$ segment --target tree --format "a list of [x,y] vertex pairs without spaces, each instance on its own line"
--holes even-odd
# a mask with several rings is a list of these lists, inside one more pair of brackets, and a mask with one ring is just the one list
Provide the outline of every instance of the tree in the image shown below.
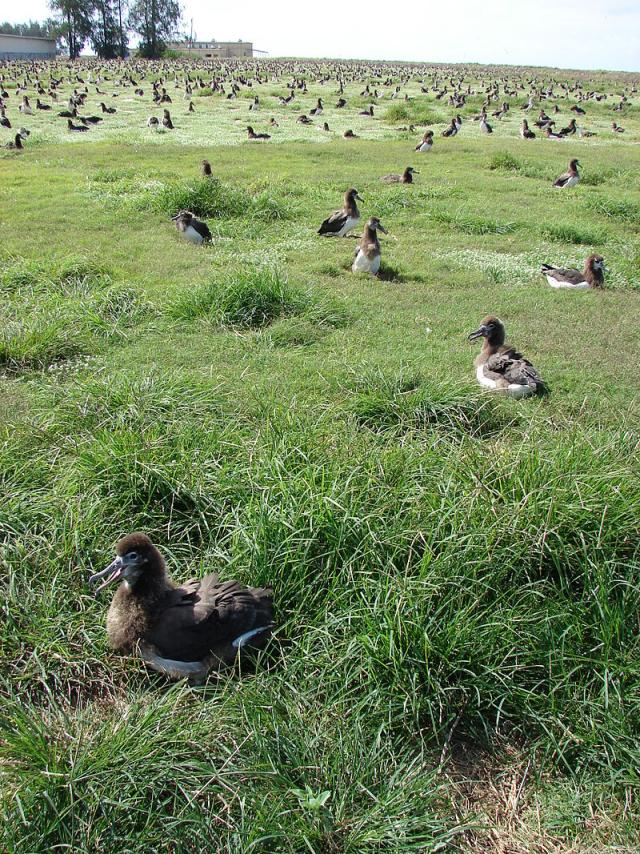
[[97,55],[102,58],[109,59],[122,55],[122,35],[117,17],[118,13],[114,0],[93,0],[93,14],[91,21],[90,42]]
[[141,37],[139,49],[141,55],[148,58],[157,58],[162,52],[167,40],[177,32],[179,23],[181,19],[181,10],[178,0],[133,0],[129,15],[129,27]]
[[93,9],[93,0],[49,0],[50,7],[54,13],[54,21],[59,29],[60,37],[67,48],[71,59],[77,58],[91,32],[91,17]]
[[51,28],[46,20],[42,23],[30,20],[28,22],[11,25],[9,22],[0,23],[0,33],[12,35],[17,35],[44,38],[50,37]]
[[128,43],[127,32],[124,21],[124,17],[126,12],[126,0],[115,0],[118,20],[119,42],[119,55],[123,60],[126,56]]

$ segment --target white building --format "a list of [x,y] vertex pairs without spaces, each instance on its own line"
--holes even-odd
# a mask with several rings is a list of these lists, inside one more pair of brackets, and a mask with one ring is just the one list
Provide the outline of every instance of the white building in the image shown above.
[[28,36],[12,35],[0,33],[0,60],[22,60],[45,59],[52,59],[56,57],[56,40],[44,38]]

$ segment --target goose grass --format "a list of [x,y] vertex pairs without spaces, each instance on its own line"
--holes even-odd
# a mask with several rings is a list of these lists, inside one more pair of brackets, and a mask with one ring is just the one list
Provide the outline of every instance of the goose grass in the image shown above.
[[156,193],[152,191],[142,198],[137,204],[141,209],[150,208],[172,216],[182,210],[190,210],[197,216],[219,218],[243,216],[253,216],[271,220],[285,219],[290,215],[285,202],[275,198],[266,191],[261,192],[253,196],[236,188],[224,186],[214,179],[203,178],[192,182],[180,182],[164,185]]
[[596,195],[584,200],[585,207],[589,210],[608,218],[638,223],[640,220],[640,206],[637,202],[630,199],[611,199],[600,195]]
[[409,430],[441,430],[446,433],[460,437],[468,435],[488,436],[498,431],[505,414],[500,415],[494,401],[476,393],[470,395],[466,390],[447,386],[431,388],[422,377],[403,376],[389,377],[378,373],[369,378],[365,378],[358,384],[352,411],[358,423],[372,430],[381,432],[404,433]]
[[516,222],[502,222],[468,212],[462,209],[453,212],[445,210],[435,210],[430,214],[437,222],[463,234],[477,235],[494,234],[504,234],[515,231],[518,226]]
[[605,244],[607,237],[604,229],[596,229],[589,227],[585,227],[568,222],[561,223],[546,223],[541,225],[540,230],[543,237],[566,244],[578,244],[588,246],[595,246]]
[[[246,104],[198,89],[194,115],[173,103],[174,132],[154,133],[145,127],[150,105],[118,86],[117,114],[79,139],[42,114],[29,117],[32,133],[22,154],[0,153],[1,236],[0,507],[0,850],[20,854],[69,848],[77,851],[394,852],[510,850],[516,852],[637,851],[640,845],[637,799],[640,737],[638,378],[640,259],[637,107],[624,108],[624,135],[610,134],[611,102],[586,105],[596,136],[556,144],[516,137],[521,114],[514,108],[487,138],[469,118],[480,110],[485,94],[470,95],[456,139],[440,137],[452,111],[410,79],[408,103],[381,99],[374,120],[335,110],[331,81],[295,97],[304,112],[322,95],[331,135],[297,124],[274,82],[255,84],[263,109],[256,130],[273,114],[280,124],[266,145],[246,142]],[[107,647],[104,625],[108,594],[93,598],[85,580],[111,558],[114,541],[134,528],[149,532],[177,581],[214,571],[251,585],[274,585],[278,632],[253,672],[223,674],[199,688],[170,684]],[[472,364],[478,348],[465,339],[489,311],[505,320],[508,340],[532,360],[552,389],[543,400],[515,401],[486,395],[476,385]],[[390,233],[382,238],[383,278],[351,274],[355,240],[319,238],[317,228],[351,185],[359,188],[363,218],[378,214]],[[591,250],[602,253],[610,270],[602,292],[555,293],[538,273],[542,262],[580,267]],[[183,243],[168,218],[184,206],[210,221],[214,242],[205,248]],[[397,130],[421,118],[436,121],[434,151],[420,156],[412,150],[420,137]],[[567,193],[550,186],[572,155],[581,159],[585,181]],[[411,164],[421,172],[412,186],[383,186],[379,178]],[[348,108],[368,104],[361,82],[346,82]],[[594,85],[614,90],[623,77],[597,73]],[[203,156],[219,179],[198,177]],[[564,123],[571,101],[559,98]],[[360,139],[340,139],[350,125]]]
[[338,328],[348,324],[348,311],[338,300],[330,296],[317,295],[289,283],[277,267],[256,268],[244,268],[212,280],[195,289],[176,304],[173,310],[176,317],[187,321],[202,317],[220,326],[238,329],[259,329],[282,317],[301,315],[309,322],[321,326]]
[[2,329],[0,333],[0,366],[12,371],[46,368],[80,354],[93,353],[95,339],[121,338],[134,323],[148,314],[150,307],[136,290],[122,285],[113,285],[110,276],[100,267],[82,260],[71,259],[53,264],[50,269],[41,262],[30,262],[18,259],[3,265],[0,271],[0,291],[6,295],[1,313]]

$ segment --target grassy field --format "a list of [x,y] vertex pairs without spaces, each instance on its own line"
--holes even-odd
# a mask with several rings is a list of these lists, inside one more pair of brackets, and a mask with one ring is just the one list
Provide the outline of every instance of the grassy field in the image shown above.
[[[1,673],[0,692],[1,850],[9,852],[471,852],[634,852],[639,850],[640,697],[639,582],[640,105],[636,94],[622,113],[611,111],[631,77],[578,74],[586,88],[609,92],[608,101],[586,103],[589,138],[523,141],[516,135],[533,72],[509,72],[523,87],[490,138],[469,118],[479,111],[491,69],[476,70],[466,107],[456,110],[420,91],[423,72],[409,70],[408,102],[380,98],[373,121],[356,115],[370,101],[359,94],[372,71],[361,65],[346,86],[350,113],[334,109],[337,81],[312,79],[296,104],[307,112],[324,93],[331,135],[295,122],[296,112],[277,103],[290,69],[270,61],[269,82],[242,88],[239,99],[194,96],[195,114],[172,88],[174,132],[150,132],[150,73],[141,99],[109,80],[101,84],[119,110],[97,129],[75,136],[51,113],[20,119],[9,79],[11,123],[31,129],[24,153],[0,152],[0,461]],[[109,593],[93,598],[86,578],[111,560],[115,540],[133,529],[151,534],[178,580],[208,572],[275,589],[278,626],[271,665],[212,678],[205,688],[172,685],[108,649],[104,625]],[[545,398],[520,402],[493,397],[476,386],[473,363],[478,347],[465,339],[488,312],[504,319],[508,336],[536,364],[551,390]],[[360,190],[363,216],[378,215],[390,233],[382,242],[383,276],[358,278],[349,270],[356,241],[321,239],[315,231],[351,185]],[[603,254],[610,272],[602,292],[554,292],[537,271],[542,262],[580,266],[591,250]],[[182,243],[169,218],[184,206],[205,218],[215,238],[207,248]],[[571,156],[581,159],[584,181],[571,192],[551,189]],[[411,164],[420,171],[414,185],[385,186],[378,178]],[[266,145],[246,141],[246,123],[264,131],[272,114],[280,123]],[[426,126],[436,129],[435,149],[426,156],[412,152]],[[438,135],[456,112],[468,120],[453,140]],[[575,97],[561,98],[559,122],[568,122]],[[199,178],[201,158],[209,158],[217,181]],[[247,109],[255,91],[263,101],[259,121]],[[612,119],[627,128],[620,137],[608,131]],[[97,112],[98,95],[90,97],[83,114]],[[348,126],[361,138],[341,139]]]

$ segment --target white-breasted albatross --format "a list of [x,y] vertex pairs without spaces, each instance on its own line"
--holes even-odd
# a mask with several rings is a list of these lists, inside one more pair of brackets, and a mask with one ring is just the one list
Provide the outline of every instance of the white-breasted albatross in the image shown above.
[[369,273],[375,276],[379,273],[381,261],[381,253],[379,240],[377,234],[378,230],[386,234],[388,233],[377,217],[372,217],[367,222],[352,265],[352,271]]
[[190,242],[198,245],[212,240],[212,235],[207,225],[202,221],[197,219],[193,213],[189,211],[181,211],[172,218],[178,231]]
[[360,213],[357,206],[356,201],[363,201],[355,188],[351,188],[345,192],[343,207],[330,215],[321,225],[318,234],[322,235],[344,237],[360,222]]
[[467,339],[471,341],[483,336],[484,340],[481,352],[474,361],[477,381],[483,386],[492,390],[505,392],[511,397],[525,397],[540,393],[544,390],[544,383],[532,364],[512,347],[505,344],[505,327],[501,320],[494,316],[486,316],[478,329],[471,333]]
[[568,170],[557,178],[553,185],[555,188],[569,188],[577,185],[581,179],[577,168],[580,164],[577,159],[572,159],[569,164]]
[[601,255],[593,253],[587,257],[582,271],[572,268],[558,268],[548,264],[542,264],[541,272],[546,278],[550,286],[557,289],[583,290],[601,288],[604,283],[605,262]]
[[430,151],[433,147],[433,132],[434,131],[430,130],[425,132],[421,141],[415,148],[414,150],[421,153],[426,153]]

